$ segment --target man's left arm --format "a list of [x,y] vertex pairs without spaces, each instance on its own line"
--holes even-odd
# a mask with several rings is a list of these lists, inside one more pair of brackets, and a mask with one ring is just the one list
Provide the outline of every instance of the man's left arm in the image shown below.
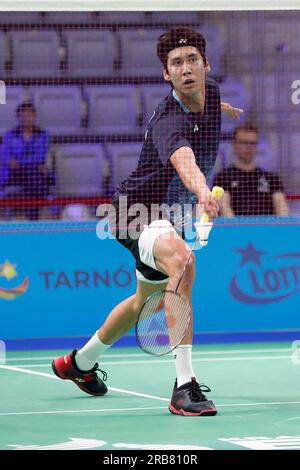
[[243,113],[243,109],[233,107],[230,103],[224,102],[221,101],[221,112],[226,114],[230,117],[234,119],[240,119],[241,114]]

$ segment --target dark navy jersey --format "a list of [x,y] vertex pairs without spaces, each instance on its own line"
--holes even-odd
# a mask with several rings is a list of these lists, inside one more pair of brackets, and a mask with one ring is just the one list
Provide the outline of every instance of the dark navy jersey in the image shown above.
[[216,160],[220,136],[221,122],[220,91],[217,84],[212,78],[206,78],[205,87],[205,108],[203,113],[190,112],[178,99],[173,91],[157,106],[153,115],[148,124],[144,142],[136,169],[132,172],[126,180],[121,183],[113,197],[114,202],[121,196],[127,196],[128,206],[137,203],[143,204],[149,209],[152,204],[191,202],[195,196],[185,188],[170,160],[173,153],[181,147],[188,147],[192,149],[198,166],[206,177],[210,175]]
[[274,173],[269,172],[257,167],[250,171],[244,171],[234,166],[231,166],[216,175],[214,183],[224,188],[225,191],[229,192],[231,200],[231,206],[235,215],[253,216],[256,215],[274,215],[274,210],[273,200],[272,196],[274,192],[283,192],[284,188],[280,178]]

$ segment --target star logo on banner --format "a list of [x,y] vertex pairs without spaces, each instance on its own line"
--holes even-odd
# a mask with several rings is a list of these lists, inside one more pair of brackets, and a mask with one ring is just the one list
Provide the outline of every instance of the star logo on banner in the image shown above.
[[10,280],[18,275],[16,271],[17,264],[11,264],[9,260],[6,260],[4,264],[0,264],[0,270],[1,268],[0,275],[1,276],[6,278],[6,280]]
[[261,262],[260,258],[267,252],[256,250],[256,248],[251,244],[253,243],[249,242],[247,247],[243,249],[242,248],[234,250],[238,252],[242,255],[241,266],[242,266],[249,262],[253,262],[254,263],[258,266],[260,267],[261,266]]
[[[24,294],[28,290],[29,284],[29,279],[27,276],[20,284],[16,285],[10,285],[10,287],[4,286],[6,287],[0,285],[0,299],[9,300],[14,300]],[[11,280],[19,276],[18,275],[16,268],[17,268],[17,264],[10,263],[10,260],[5,260],[5,262],[0,265],[0,278],[2,277],[6,279],[10,284],[16,284]]]

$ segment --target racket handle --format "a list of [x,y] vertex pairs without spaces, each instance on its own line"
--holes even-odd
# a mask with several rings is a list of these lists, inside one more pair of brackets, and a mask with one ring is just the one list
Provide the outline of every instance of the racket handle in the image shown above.
[[[194,224],[196,229],[202,246],[206,246],[208,242],[208,237],[213,225],[212,220],[206,212],[204,212],[201,218],[200,222],[197,222]],[[215,198],[220,199],[222,198],[224,193],[224,189],[223,188],[218,186],[214,186],[212,190],[212,194]]]
[[[223,188],[218,186],[214,186],[212,189],[212,196],[218,199],[220,199],[222,198],[224,194],[224,190]],[[211,220],[207,213],[205,212],[204,212],[201,219],[200,223],[204,223],[211,222]]]

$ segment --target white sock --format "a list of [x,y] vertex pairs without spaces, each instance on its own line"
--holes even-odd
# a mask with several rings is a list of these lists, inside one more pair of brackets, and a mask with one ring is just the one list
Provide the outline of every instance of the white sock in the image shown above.
[[80,370],[85,371],[89,370],[93,368],[99,357],[103,353],[112,345],[107,345],[103,343],[98,337],[96,332],[92,338],[76,353],[75,360],[77,366]]
[[173,351],[177,376],[177,388],[184,384],[191,381],[191,378],[196,376],[193,370],[192,361],[192,345],[178,345]]

